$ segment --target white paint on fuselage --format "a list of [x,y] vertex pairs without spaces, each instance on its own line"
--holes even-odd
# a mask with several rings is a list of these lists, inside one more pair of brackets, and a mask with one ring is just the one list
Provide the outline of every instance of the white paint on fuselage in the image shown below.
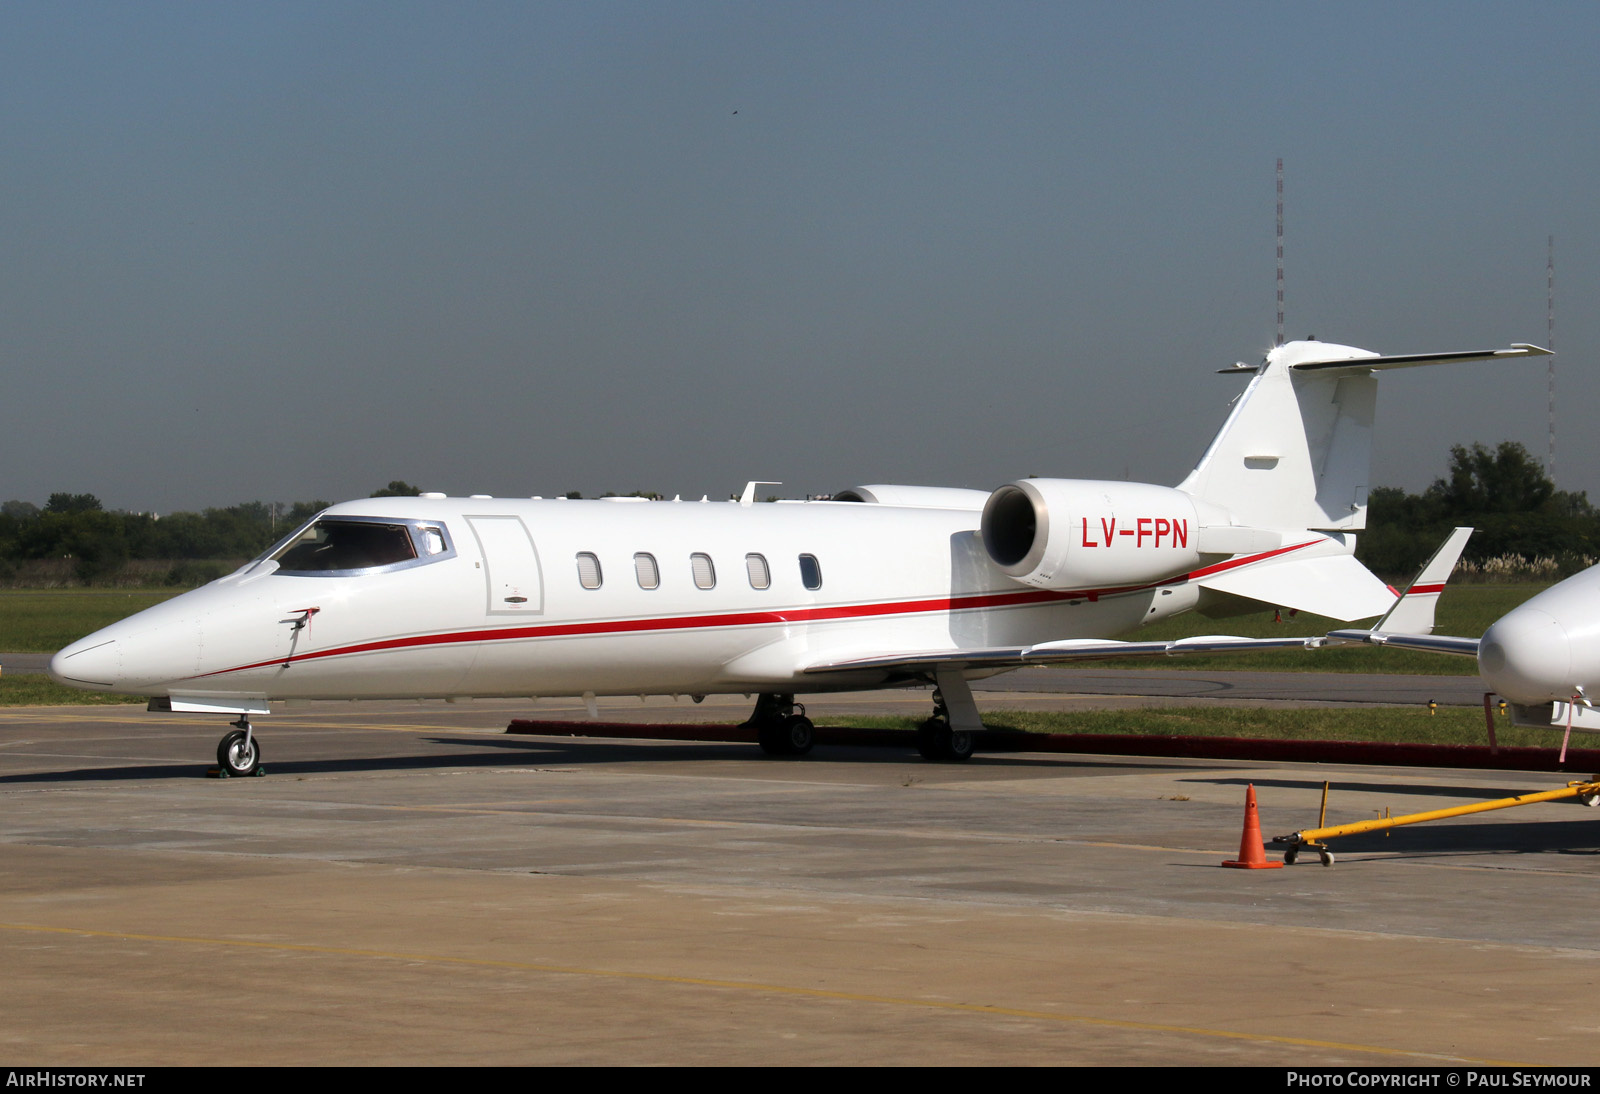
[[1480,674],[1489,688],[1513,702],[1523,704],[1570,701],[1576,694],[1600,700],[1600,567],[1592,567],[1541,592],[1493,623],[1480,639],[1478,657]]
[[[271,563],[249,567],[107,628],[61,651],[51,666],[61,677],[134,694],[285,699],[810,691],[871,686],[884,674],[802,677],[805,664],[857,655],[999,646],[1112,635],[1193,606],[1194,589],[1183,584],[1071,599],[1024,588],[992,566],[981,546],[977,512],[850,503],[730,503],[384,498],[339,504],[322,515],[426,519],[446,525],[455,557],[393,571],[329,577],[273,573]],[[537,562],[484,557],[482,542],[506,541],[518,520],[531,538]],[[501,609],[508,568],[538,577],[537,595]],[[604,579],[599,590],[580,587],[576,558],[580,551],[598,556]],[[641,589],[635,577],[636,552],[652,553],[660,570],[659,588]],[[753,589],[747,576],[746,555],[764,555],[772,576],[769,589]],[[690,555],[709,554],[717,571],[713,589],[696,587]],[[798,558],[813,554],[821,568],[821,588],[805,588]]]

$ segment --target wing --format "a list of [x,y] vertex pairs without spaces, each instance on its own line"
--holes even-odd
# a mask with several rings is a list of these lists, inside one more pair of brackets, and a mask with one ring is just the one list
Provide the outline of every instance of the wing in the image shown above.
[[873,671],[908,673],[928,673],[945,666],[976,670],[1002,670],[1030,666],[1135,657],[1172,657],[1195,653],[1257,652],[1268,649],[1316,649],[1328,643],[1324,636],[1262,639],[1233,636],[1200,636],[1167,641],[1126,642],[1103,640],[1070,640],[1026,646],[924,651],[904,651],[824,661],[805,666],[803,671],[809,674]]
[[1340,630],[1329,632],[1327,637],[1334,642],[1363,642],[1374,645],[1469,657],[1477,657],[1480,639],[1439,635],[1424,635],[1400,633],[1390,634],[1372,630]]

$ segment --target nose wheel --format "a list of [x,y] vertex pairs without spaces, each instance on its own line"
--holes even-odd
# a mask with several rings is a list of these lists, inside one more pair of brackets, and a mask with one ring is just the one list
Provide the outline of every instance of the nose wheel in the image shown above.
[[249,777],[264,774],[260,766],[261,753],[259,743],[253,737],[252,728],[247,717],[241,716],[239,720],[231,724],[234,728],[222,737],[217,748],[218,773],[223,777]]

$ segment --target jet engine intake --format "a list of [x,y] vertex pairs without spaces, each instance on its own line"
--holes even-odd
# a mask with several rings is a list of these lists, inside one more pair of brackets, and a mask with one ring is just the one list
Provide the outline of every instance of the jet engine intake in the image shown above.
[[982,515],[981,534],[989,558],[1008,576],[1033,587],[1062,590],[1136,584],[1178,576],[1199,566],[1198,536],[1200,521],[1193,498],[1179,490],[1147,484],[1088,480],[1026,479],[1003,485],[991,494]]

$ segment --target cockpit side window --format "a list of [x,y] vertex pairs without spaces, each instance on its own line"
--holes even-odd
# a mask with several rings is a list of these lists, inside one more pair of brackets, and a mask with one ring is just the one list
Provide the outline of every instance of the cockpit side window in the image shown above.
[[436,561],[454,555],[445,526],[434,522],[390,521],[361,518],[324,517],[316,520],[273,552],[269,558],[277,563],[277,573],[311,576],[323,576],[396,568]]
[[431,525],[423,525],[418,528],[420,535],[420,544],[424,553],[429,556],[444,554],[447,549],[447,543],[442,528]]

